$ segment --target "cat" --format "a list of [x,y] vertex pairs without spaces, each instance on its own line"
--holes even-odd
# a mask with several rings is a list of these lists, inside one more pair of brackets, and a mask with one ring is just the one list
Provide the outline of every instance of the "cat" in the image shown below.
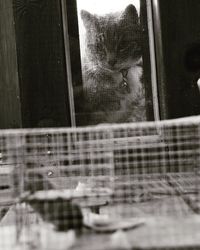
[[[90,124],[128,122],[140,121],[146,119],[145,100],[145,93],[142,81],[142,72],[141,33],[138,14],[136,8],[130,4],[121,12],[107,14],[103,16],[94,15],[85,10],[81,10],[81,16],[86,32],[84,40],[85,48],[82,47],[82,58],[83,90],[85,115],[90,114],[86,120]],[[128,75],[123,80],[124,74]]]

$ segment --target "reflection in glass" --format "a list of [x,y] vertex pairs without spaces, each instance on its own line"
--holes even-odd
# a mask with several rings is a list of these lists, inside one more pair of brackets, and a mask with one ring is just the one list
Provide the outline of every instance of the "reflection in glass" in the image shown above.
[[142,77],[143,72],[142,63],[141,38],[141,32],[139,16],[140,0],[134,0],[109,1],[85,0],[87,1],[78,0],[77,4],[78,6],[79,29],[81,53],[81,58],[83,85],[80,91],[75,91],[75,104],[79,101],[79,107],[81,107],[76,115],[77,120],[80,125],[86,125],[102,123],[117,123],[142,121],[146,120],[145,92]]

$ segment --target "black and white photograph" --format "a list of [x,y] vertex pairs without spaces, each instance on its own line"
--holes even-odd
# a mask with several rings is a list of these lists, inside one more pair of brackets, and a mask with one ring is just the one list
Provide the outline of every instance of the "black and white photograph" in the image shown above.
[[200,7],[200,0],[0,0],[0,250],[165,250],[200,249],[200,23],[199,19]]

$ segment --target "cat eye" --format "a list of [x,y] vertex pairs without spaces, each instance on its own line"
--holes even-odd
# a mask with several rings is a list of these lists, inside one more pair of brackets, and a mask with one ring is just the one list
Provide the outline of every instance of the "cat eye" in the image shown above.
[[132,48],[136,48],[138,46],[137,42],[132,41],[131,40],[130,45]]
[[122,52],[126,50],[128,50],[132,47],[132,43],[128,41],[124,40],[123,42],[122,40],[118,46],[118,50]]
[[128,48],[130,47],[124,47],[119,49],[120,52],[124,52],[130,49]]

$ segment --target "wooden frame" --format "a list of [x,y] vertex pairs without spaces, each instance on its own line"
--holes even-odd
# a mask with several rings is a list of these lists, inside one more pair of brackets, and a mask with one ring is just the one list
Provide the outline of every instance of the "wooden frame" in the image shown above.
[[[149,9],[151,9],[152,21],[152,30],[153,34],[154,44],[155,68],[157,76],[157,100],[160,111],[160,119],[168,119],[168,112],[166,98],[166,86],[165,71],[163,53],[163,48],[162,33],[160,15],[160,1],[158,0],[150,0],[149,3]],[[154,81],[152,81],[152,86],[154,83]]]
[[[0,128],[62,126],[76,126],[75,111],[75,107],[72,82],[74,83],[74,76],[79,71],[78,79],[79,85],[81,82],[81,73],[80,60],[73,61],[73,50],[79,50],[79,38],[74,32],[78,34],[78,21],[72,19],[77,19],[75,11],[76,7],[73,0],[61,0],[55,3],[52,2],[40,1],[33,7],[27,9],[22,13],[19,12],[21,6],[15,6],[19,3],[15,0],[3,0],[0,4],[0,30],[1,34],[0,47],[0,65],[1,75],[0,86],[1,90],[0,95]],[[160,109],[158,97],[157,77],[155,52],[158,47],[154,42],[155,17],[152,12],[154,0],[141,0],[141,12],[145,16],[141,21],[143,32],[143,38],[146,44],[143,46],[144,54],[144,67],[148,70],[144,70],[144,77],[146,82],[147,94],[147,99],[150,100],[148,110],[148,120],[160,120]],[[77,43],[75,46],[73,43],[74,36]],[[50,62],[49,57],[52,52],[53,56]],[[22,0],[19,4],[23,4]]]
[[[141,5],[140,10],[143,16],[141,19],[142,38],[145,45],[143,45],[143,61],[145,69],[144,74],[146,94],[147,104],[147,120],[160,120],[160,114],[158,98],[157,79],[155,51],[153,21],[153,16],[151,8],[149,5],[150,0],[141,0]],[[71,22],[70,13],[74,19],[77,19],[76,12],[76,6],[75,1],[67,0],[61,0],[61,4],[63,20],[64,41],[65,45],[66,65],[66,69],[68,73],[68,88],[70,95],[69,97],[71,122],[72,126],[76,126],[76,121],[74,113],[76,108],[76,104],[73,98],[73,83],[75,82],[73,78],[74,76],[73,63],[73,55],[70,59],[71,49],[72,45],[70,41],[70,35],[73,36],[72,31],[68,31],[72,25],[74,29],[78,36],[77,26],[78,28],[77,20]],[[81,70],[80,65],[80,61],[76,62],[77,67]],[[80,47],[76,47],[77,50],[80,50]],[[150,34],[147,33],[150,32]],[[151,67],[148,66],[151,65]]]
[[12,0],[2,0],[0,3],[0,129],[9,128],[18,128],[22,127],[21,107],[20,96],[17,59],[16,41],[15,32],[12,3]]

